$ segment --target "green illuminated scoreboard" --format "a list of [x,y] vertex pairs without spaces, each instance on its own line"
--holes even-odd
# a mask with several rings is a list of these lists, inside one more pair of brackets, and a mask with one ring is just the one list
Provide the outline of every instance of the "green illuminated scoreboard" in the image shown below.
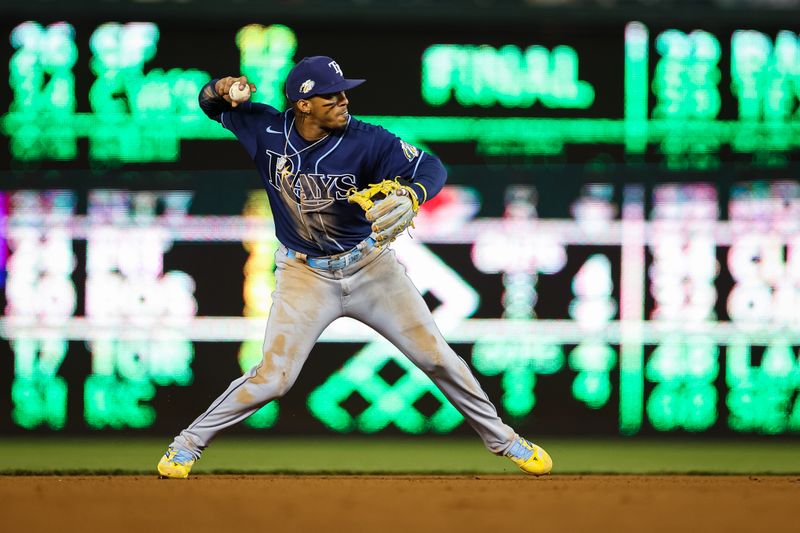
[[[483,216],[486,203],[478,187],[450,185],[421,211],[413,239],[404,234],[393,246],[429,305],[446,339],[475,371],[503,415],[522,430],[568,434],[653,434],[677,432],[800,434],[800,186],[796,181],[737,182],[726,192],[712,183],[626,184],[588,183],[566,207],[572,215],[559,218],[539,218],[538,209],[557,200],[550,188],[521,183],[505,188],[502,216]],[[196,178],[197,190],[58,189],[14,190],[0,193],[1,298],[0,430],[4,432],[129,429],[170,431],[260,360],[263,331],[275,282],[273,254],[277,248],[264,191],[246,189],[247,171]],[[465,432],[463,419],[420,371],[368,327],[342,318],[324,332],[295,388],[285,397],[264,407],[245,424],[281,432]],[[216,195],[203,181],[222,179],[241,186],[238,213],[198,214]]]
[[351,94],[353,113],[385,126],[417,145],[450,153],[450,163],[507,160],[658,162],[668,169],[713,169],[728,161],[767,167],[784,166],[796,158],[800,141],[800,121],[798,117],[800,37],[791,27],[750,28],[746,19],[741,24],[672,28],[634,21],[616,24],[564,24],[555,31],[541,26],[488,29],[477,34],[471,29],[435,33],[357,27],[347,33],[289,21],[252,21],[211,27],[166,22],[83,22],[4,21],[0,29],[9,35],[3,56],[8,64],[8,105],[0,109],[0,125],[12,168],[36,168],[47,162],[76,162],[103,168],[133,163],[181,164],[188,157],[198,167],[212,158],[197,147],[204,141],[231,141],[233,136],[204,117],[195,104],[198,90],[214,76],[245,74],[260,88],[254,99],[283,109],[283,82],[289,69],[304,55],[325,54],[335,56],[350,77],[366,77],[370,83]]
[[[753,27],[748,21],[667,25],[653,21],[511,23],[453,30],[354,23],[343,33],[338,26],[292,20],[142,20],[0,20],[0,63],[8,78],[0,93],[0,434],[148,431],[174,434],[259,358],[274,279],[275,228],[252,163],[230,133],[197,110],[197,92],[212,77],[243,73],[259,87],[255,99],[283,109],[282,84],[288,70],[304,55],[335,56],[348,76],[369,81],[348,94],[354,116],[385,126],[405,140],[442,156],[451,177],[442,193],[422,207],[412,238],[400,237],[394,247],[455,351],[471,366],[503,418],[524,434],[603,435],[800,435],[800,71],[800,37],[782,21]],[[342,319],[323,332],[292,392],[261,409],[236,430],[283,433],[468,434],[464,421],[433,385],[396,350],[360,323]]]

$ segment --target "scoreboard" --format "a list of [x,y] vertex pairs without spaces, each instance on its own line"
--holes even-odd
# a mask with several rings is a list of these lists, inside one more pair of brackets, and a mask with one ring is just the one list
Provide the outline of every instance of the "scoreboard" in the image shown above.
[[[260,88],[254,99],[280,108],[284,107],[282,84],[288,70],[304,55],[334,55],[350,77],[366,77],[370,83],[351,94],[353,112],[423,146],[446,151],[449,163],[486,161],[654,162],[669,170],[711,170],[728,161],[763,167],[784,166],[796,158],[800,144],[798,117],[800,36],[777,21],[771,27],[749,28],[745,18],[740,26],[713,22],[709,27],[670,28],[643,22],[519,26],[441,31],[430,34],[389,27],[356,26],[346,33],[323,26],[248,21],[240,24],[129,22],[77,21],[2,23],[10,43],[3,52],[8,61],[8,106],[0,123],[12,169],[43,168],[43,162],[63,161],[104,168],[131,163],[184,163],[191,142],[231,139],[231,134],[205,119],[195,103],[199,88],[213,76],[245,74]],[[210,158],[190,149],[189,155],[201,168]]]
[[[282,82],[289,69],[305,54],[334,56],[349,76],[369,81],[349,94],[354,115],[392,130],[405,140],[442,156],[451,177],[442,193],[422,207],[415,230],[396,241],[396,253],[432,310],[445,337],[474,371],[503,416],[522,433],[583,435],[740,434],[800,434],[800,171],[800,37],[791,27],[724,23],[673,28],[646,21],[571,24],[417,33],[399,27],[359,28],[341,35],[328,27],[291,20],[189,25],[173,21],[2,21],[8,84],[0,89],[0,162],[0,429],[3,434],[121,430],[175,432],[261,356],[261,341],[271,299],[276,242],[266,199],[249,161],[230,133],[200,113],[196,94],[210,78],[243,73],[258,86],[257,100],[283,109]],[[279,433],[344,432],[403,434],[469,432],[461,417],[422,373],[368,327],[342,318],[325,330],[292,392],[249,417],[241,431],[264,429]]]

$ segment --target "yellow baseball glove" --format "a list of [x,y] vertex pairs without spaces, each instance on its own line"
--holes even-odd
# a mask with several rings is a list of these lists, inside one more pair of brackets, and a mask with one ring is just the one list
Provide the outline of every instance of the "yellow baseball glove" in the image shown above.
[[372,184],[361,190],[351,189],[347,194],[348,202],[357,204],[365,210],[367,219],[372,223],[372,229],[375,234],[378,245],[388,244],[396,239],[399,234],[409,227],[413,227],[413,218],[419,210],[419,202],[416,194],[412,188],[404,184],[398,178],[394,180],[384,180],[376,184]]

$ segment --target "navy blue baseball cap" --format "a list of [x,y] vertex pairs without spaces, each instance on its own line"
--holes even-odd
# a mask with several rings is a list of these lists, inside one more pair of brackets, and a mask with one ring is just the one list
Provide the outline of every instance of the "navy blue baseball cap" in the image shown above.
[[365,79],[345,79],[342,70],[336,61],[326,56],[313,56],[304,58],[294,66],[287,76],[285,86],[286,96],[290,102],[295,102],[301,99],[307,99],[315,95],[330,94],[351,89],[363,83]]

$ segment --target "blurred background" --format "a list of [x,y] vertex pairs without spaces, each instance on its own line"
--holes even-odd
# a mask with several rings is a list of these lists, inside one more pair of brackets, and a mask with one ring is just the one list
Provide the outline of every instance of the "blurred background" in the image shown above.
[[[455,350],[470,364],[503,418],[524,434],[563,437],[786,437],[800,435],[800,43],[797,0],[506,0],[444,1],[322,0],[29,1],[0,5],[0,154],[0,435],[171,435],[187,424],[240,373],[258,362],[274,277],[272,220],[258,174],[231,134],[199,112],[196,94],[210,78],[244,74],[259,87],[254,99],[283,109],[282,83],[288,70],[305,55],[332,55],[348,77],[369,80],[349,93],[352,115],[384,127],[445,161],[450,178],[442,193],[423,207],[415,228],[394,246]],[[470,428],[426,378],[370,329],[341,319],[326,330],[289,395],[268,405],[230,433],[284,435],[472,435]]]

